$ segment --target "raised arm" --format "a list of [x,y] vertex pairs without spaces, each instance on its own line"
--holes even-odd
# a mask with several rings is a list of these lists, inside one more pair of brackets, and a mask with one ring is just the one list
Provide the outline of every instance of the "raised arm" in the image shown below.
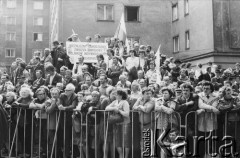
[[138,110],[141,98],[137,99],[137,100],[134,105],[133,108],[133,110]]
[[212,110],[212,106],[205,103],[203,101],[201,98],[199,98],[199,102],[198,103],[199,109]]
[[149,113],[154,109],[155,103],[156,102],[153,101],[146,103],[145,106],[141,106],[141,111],[145,113]]
[[114,108],[115,101],[112,102],[112,103],[108,105],[105,109],[107,111],[113,111],[117,108],[115,106]]

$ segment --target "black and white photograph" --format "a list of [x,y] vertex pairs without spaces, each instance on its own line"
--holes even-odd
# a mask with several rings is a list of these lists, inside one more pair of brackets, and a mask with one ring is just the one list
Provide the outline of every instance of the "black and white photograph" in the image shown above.
[[0,0],[0,158],[240,158],[240,0]]

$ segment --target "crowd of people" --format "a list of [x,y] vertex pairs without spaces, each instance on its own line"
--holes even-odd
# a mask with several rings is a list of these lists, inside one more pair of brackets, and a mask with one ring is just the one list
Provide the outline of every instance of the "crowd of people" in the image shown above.
[[[0,97],[0,149],[10,152],[9,143],[14,142],[13,135],[17,124],[18,131],[18,148],[13,147],[13,153],[23,153],[23,147],[28,158],[32,155],[31,150],[32,146],[31,137],[41,142],[41,154],[42,158],[48,153],[60,157],[69,157],[73,154],[78,156],[80,151],[83,156],[113,157],[115,153],[115,147],[119,158],[127,158],[134,154],[135,158],[143,150],[144,146],[140,131],[150,129],[152,134],[151,141],[153,145],[164,130],[171,129],[168,136],[162,143],[173,144],[177,143],[175,139],[180,133],[192,139],[193,135],[205,136],[212,132],[221,139],[226,134],[234,137],[236,142],[236,151],[240,151],[240,137],[238,131],[240,120],[240,103],[239,99],[240,73],[240,64],[236,63],[235,68],[225,70],[211,62],[207,63],[207,68],[203,69],[203,65],[199,64],[193,69],[191,63],[184,63],[180,60],[160,54],[160,75],[156,69],[156,53],[150,45],[141,45],[137,42],[133,42],[133,48],[127,51],[124,42],[115,38],[107,40],[109,47],[107,51],[108,58],[104,59],[102,54],[97,55],[97,64],[86,63],[83,56],[78,56],[78,62],[72,64],[62,42],[53,41],[53,49],[45,48],[43,57],[34,56],[29,63],[19,58],[11,64],[11,73],[5,73],[1,74]],[[160,157],[167,157],[166,153],[155,147],[151,146],[156,152],[150,154],[156,154]],[[205,144],[200,144],[199,153],[202,158],[206,150]],[[179,125],[186,125],[185,118],[191,111],[195,113],[189,115],[186,128],[187,134]],[[40,119],[41,121],[41,141],[37,133]],[[77,35],[73,35],[68,41],[78,41]],[[101,35],[94,36],[96,42],[100,41]],[[51,147],[55,145],[57,153],[52,153]],[[191,151],[193,141],[188,141],[188,146]],[[183,150],[174,150],[174,154],[180,154]],[[91,42],[91,37],[87,36],[86,41]],[[71,143],[73,131],[74,146]],[[211,151],[217,151],[210,144]],[[196,123],[195,112],[199,116]],[[222,142],[216,142],[216,146],[220,146]],[[10,134],[11,141],[7,142]],[[75,148],[72,154],[71,148]],[[161,80],[158,81],[158,74]],[[103,113],[104,109],[108,113]],[[8,132],[9,127],[11,132]]]

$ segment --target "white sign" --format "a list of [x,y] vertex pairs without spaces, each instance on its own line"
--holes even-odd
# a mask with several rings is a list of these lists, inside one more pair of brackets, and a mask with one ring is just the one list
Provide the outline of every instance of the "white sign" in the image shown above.
[[70,60],[74,65],[78,60],[78,58],[81,54],[84,58],[84,62],[87,63],[97,63],[97,58],[95,57],[99,54],[103,54],[104,58],[107,59],[107,54],[108,44],[106,43],[96,43],[78,42],[66,42],[66,46],[67,54],[69,55],[70,59]]

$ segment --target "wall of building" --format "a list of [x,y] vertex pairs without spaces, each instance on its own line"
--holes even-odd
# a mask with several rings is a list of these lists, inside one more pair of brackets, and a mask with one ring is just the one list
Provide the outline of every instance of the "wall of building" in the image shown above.
[[[18,57],[25,58],[27,63],[32,58],[33,50],[35,49],[39,49],[43,51],[45,48],[49,46],[49,22],[50,0],[39,0],[43,2],[43,10],[33,10],[33,4],[35,0],[16,0],[17,4],[16,3],[16,8],[11,9],[7,8],[7,0],[2,0],[2,4],[0,28],[0,67],[10,66],[13,61]],[[33,32],[43,32],[43,42],[33,42]],[[5,48],[13,48],[16,50],[15,57],[11,58],[5,57]],[[7,31],[8,32],[16,32],[16,41],[5,41]],[[6,16],[11,16],[16,17],[16,25],[6,25]],[[39,17],[43,17],[43,26],[34,26],[34,17]],[[25,6],[22,4],[26,4]]]
[[[179,18],[176,22],[172,22],[172,38],[177,35],[179,35],[180,39],[180,50],[178,53],[174,53],[174,57],[182,59],[186,61],[192,61],[197,60],[203,55],[213,51],[214,49],[213,26],[213,19],[212,12],[213,14],[212,5],[212,1],[208,0],[207,1],[197,0],[189,0],[189,14],[185,16],[184,7],[184,0],[179,0],[177,1],[176,0],[172,1],[173,4],[178,3],[178,10]],[[185,47],[185,33],[188,29],[190,33],[190,49],[187,50]],[[206,60],[204,60],[204,64],[205,63],[209,62]],[[211,59],[213,58],[208,58]]]
[[[22,1],[17,1],[16,8],[12,8],[10,9],[6,7],[7,5],[7,0],[2,0],[2,13],[0,25],[0,45],[1,49],[0,54],[0,67],[4,68],[5,67],[9,67],[11,64],[15,59],[15,58],[20,57],[22,56],[21,51],[22,53]],[[6,48],[15,48],[15,56],[14,58],[10,57],[5,58],[5,52]],[[15,32],[16,34],[16,41],[6,41],[6,33],[8,32]],[[6,20],[7,16],[16,17],[16,25],[7,25]]]
[[[157,49],[160,43],[162,46],[162,52],[166,53],[170,53],[172,51],[171,40],[170,35],[171,35],[169,27],[171,26],[170,20],[171,16],[165,16],[171,14],[171,5],[170,1],[146,0],[135,0],[131,1],[127,0],[90,0],[92,1],[84,0],[61,0],[61,11],[59,25],[59,40],[64,41],[72,34],[72,29],[79,34],[81,41],[84,41],[86,36],[93,36],[98,33],[106,37],[112,37],[114,34],[119,23],[122,14],[124,10],[124,5],[135,6],[140,6],[140,22],[126,22],[126,28],[128,37],[140,37],[140,44],[148,44],[152,45],[154,49]],[[114,4],[114,20],[110,22],[101,22],[97,21],[97,4]]]
[[[34,10],[33,6],[33,2],[35,1],[29,0],[28,0],[28,4],[27,19],[27,56],[26,61],[29,61],[32,57],[33,51],[36,50],[42,50],[43,52],[44,48],[50,47],[49,46],[49,21],[50,5],[50,1],[48,0],[42,0],[43,4],[43,10]],[[43,41],[39,42],[37,42],[33,41],[33,33],[36,32],[43,33]],[[41,26],[34,26],[34,22],[33,24],[34,17],[43,17],[43,25]]]
[[227,1],[223,1],[213,0],[214,4],[214,10],[213,14],[214,16],[214,22],[215,42],[215,47],[218,52],[239,52],[240,50],[240,20],[239,22],[240,16],[240,11],[239,9],[240,5],[240,1],[230,1],[232,0]]

